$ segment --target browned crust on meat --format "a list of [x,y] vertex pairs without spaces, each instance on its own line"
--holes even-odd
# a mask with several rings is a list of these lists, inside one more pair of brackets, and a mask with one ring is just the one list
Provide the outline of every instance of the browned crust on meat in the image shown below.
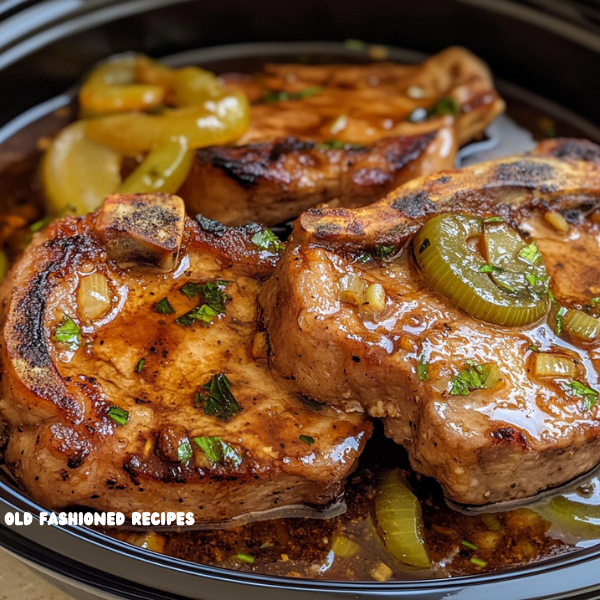
[[591,142],[567,139],[543,141],[536,150],[528,154],[514,156],[453,171],[446,171],[408,182],[375,204],[354,210],[338,209],[313,209],[305,212],[295,224],[294,241],[304,243],[315,243],[337,251],[370,249],[379,244],[402,245],[432,214],[442,212],[463,212],[480,215],[498,214],[507,220],[516,223],[533,209],[564,211],[571,219],[590,211],[600,197],[600,174],[598,168],[598,149]]
[[[0,411],[7,435],[6,464],[30,495],[48,508],[83,505],[102,510],[180,510],[193,512],[199,521],[223,521],[241,514],[297,503],[322,504],[335,500],[371,432],[371,425],[362,415],[347,416],[326,410],[320,413],[307,409],[296,395],[286,392],[272,379],[264,358],[254,358],[254,339],[258,331],[257,295],[263,279],[272,272],[277,255],[259,248],[251,241],[258,228],[251,226],[233,230],[205,219],[186,220],[175,272],[162,273],[134,266],[125,270],[109,259],[102,239],[97,236],[99,212],[84,217],[59,219],[33,241],[3,283],[2,393]],[[174,321],[177,316],[193,308],[198,300],[190,299],[179,291],[186,281],[202,281],[227,279],[227,309],[209,328],[197,323],[186,329]],[[229,372],[242,412],[226,423],[206,414],[193,402],[196,394],[214,373]],[[112,312],[97,323],[78,316],[77,288],[90,269],[107,276],[113,295]],[[183,464],[178,455],[178,443],[194,436],[221,436],[241,457],[239,464],[229,462],[210,464],[196,448],[192,461]],[[80,348],[75,350],[54,341],[56,328],[66,314],[77,319],[83,332]],[[168,295],[178,314],[162,316],[153,307],[164,296]],[[114,422],[108,410],[117,405],[131,415],[125,427]],[[299,438],[301,432],[313,432],[316,441],[310,446]],[[135,366],[142,356],[148,361],[145,370],[137,374]]]

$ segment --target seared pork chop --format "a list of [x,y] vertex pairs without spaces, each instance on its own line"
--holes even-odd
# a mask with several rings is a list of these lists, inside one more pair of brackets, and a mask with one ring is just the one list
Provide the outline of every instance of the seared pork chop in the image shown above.
[[462,48],[450,48],[419,65],[376,64],[311,66],[298,64],[267,65],[262,76],[250,78],[224,76],[227,83],[243,88],[252,102],[250,128],[234,147],[218,147],[199,150],[192,170],[181,192],[190,213],[197,213],[235,225],[255,220],[270,226],[296,216],[306,208],[334,200],[340,205],[350,207],[364,205],[410,179],[453,167],[458,146],[482,135],[486,127],[505,107],[495,90],[488,69],[480,60]]
[[83,505],[103,511],[192,511],[199,522],[219,522],[248,513],[297,504],[323,505],[338,497],[372,429],[363,414],[347,415],[336,409],[303,402],[300,395],[286,391],[271,377],[266,360],[265,336],[258,328],[258,295],[264,278],[271,273],[278,248],[252,243],[260,228],[228,229],[214,222],[185,218],[181,199],[172,196],[120,195],[108,198],[101,210],[86,217],[60,219],[36,236],[3,283],[2,397],[0,409],[7,433],[6,465],[31,496],[49,509]]
[[[600,202],[600,148],[588,141],[545,141],[535,152],[438,174],[407,183],[379,202],[363,209],[309,210],[296,222],[291,241],[261,296],[270,343],[272,368],[286,378],[290,389],[319,398],[348,411],[365,409],[370,415],[383,418],[387,434],[408,449],[414,469],[439,480],[447,497],[459,503],[478,505],[527,497],[581,475],[600,462],[600,412],[597,404],[600,359],[596,342],[580,343],[559,333],[558,305],[580,310],[600,295],[600,221],[593,212]],[[428,238],[416,249],[408,242],[424,223],[442,213],[476,215],[517,227],[530,245],[534,240],[544,258],[557,304],[548,315],[525,327],[508,327],[477,319],[434,290],[412,258],[430,246]],[[340,292],[349,280],[381,289],[379,311],[347,300]],[[551,377],[537,376],[533,366],[539,352],[561,356],[569,372]],[[487,390],[483,375],[494,367],[494,385]]]

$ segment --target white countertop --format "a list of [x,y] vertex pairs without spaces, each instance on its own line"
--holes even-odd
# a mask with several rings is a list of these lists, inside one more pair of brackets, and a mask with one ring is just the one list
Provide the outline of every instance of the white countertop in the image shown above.
[[0,549],[0,600],[72,600],[71,597],[56,589],[41,579],[28,568],[17,560]]

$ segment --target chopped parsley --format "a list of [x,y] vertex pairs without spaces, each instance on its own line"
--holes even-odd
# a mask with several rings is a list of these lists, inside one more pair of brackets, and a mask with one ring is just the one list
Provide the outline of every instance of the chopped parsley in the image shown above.
[[172,314],[176,312],[171,305],[168,299],[166,297],[158,301],[155,305],[155,312],[162,314]]
[[129,419],[129,412],[116,406],[114,406],[109,408],[108,412],[108,416],[119,425],[124,426],[126,425]]
[[532,243],[524,247],[519,253],[519,258],[528,263],[529,264],[534,265],[542,256],[536,244]]
[[267,103],[273,103],[292,100],[301,100],[323,92],[323,87],[314,86],[312,87],[308,87],[296,92],[291,92],[270,90],[265,93],[262,99],[262,102]]
[[599,393],[597,391],[590,388],[578,381],[572,381],[564,384],[564,389],[570,393],[571,395],[581,397],[583,400],[582,409],[587,410],[591,409],[596,404]]
[[474,551],[478,550],[478,546],[474,544],[467,540],[462,540],[461,543],[463,546],[469,549]]
[[230,297],[224,293],[223,288],[230,282],[222,280],[215,280],[202,283],[188,282],[179,290],[189,298],[196,296],[201,296],[204,301],[201,305],[197,307],[177,318],[175,322],[185,327],[192,325],[196,320],[207,325],[211,324],[215,317],[226,312],[225,304]]
[[135,368],[135,372],[137,373],[141,373],[144,368],[146,361],[146,359],[144,358],[140,358]]
[[564,319],[568,311],[568,309],[562,306],[558,310],[555,317],[556,323],[556,329],[555,331],[557,335],[561,335],[564,324]]
[[395,247],[390,245],[379,245],[374,248],[373,255],[382,260],[389,258],[395,251]]
[[466,396],[472,391],[485,388],[487,380],[494,365],[486,364],[480,365],[471,360],[466,361],[467,368],[460,371],[451,382],[450,395],[457,395]]
[[242,410],[231,391],[231,384],[225,374],[222,373],[214,375],[210,381],[206,383],[203,387],[206,392],[200,392],[196,397],[197,404],[202,404],[205,414],[213,416],[225,421],[229,420],[232,416],[242,411]]
[[313,437],[305,435],[301,435],[300,434],[299,439],[308,445],[312,445],[314,442],[315,441]]
[[72,318],[65,314],[62,323],[58,325],[55,331],[54,339],[60,343],[64,343],[69,345],[70,350],[78,350],[81,341],[82,333],[80,327]]
[[235,449],[226,443],[219,437],[194,437],[192,441],[197,445],[212,463],[217,463],[228,462],[237,467],[242,461],[241,456],[237,453]]
[[238,560],[245,562],[249,564],[254,564],[255,560],[255,557],[249,554],[239,552],[237,555]]
[[453,97],[441,97],[434,105],[427,109],[420,107],[413,110],[407,119],[412,122],[422,122],[433,116],[442,116],[450,114],[455,116],[460,113],[461,108],[458,102]]
[[255,245],[264,250],[272,252],[281,252],[285,247],[273,232],[267,228],[256,233],[251,240]]
[[594,297],[590,299],[590,303],[593,305],[595,305],[600,304],[600,297]]
[[419,360],[419,363],[417,368],[418,376],[419,380],[424,382],[429,381],[429,364],[430,363],[426,362],[424,354],[422,354]]
[[205,304],[201,305],[179,317],[175,321],[176,323],[185,327],[191,326],[196,320],[206,325],[211,324],[214,319],[220,312]]
[[30,225],[30,231],[33,233],[39,232],[46,227],[55,220],[55,216],[47,216]]
[[230,282],[223,280],[212,280],[201,284],[194,282],[188,282],[179,290],[189,298],[196,296],[202,296],[205,304],[222,314],[225,314],[225,304],[229,297],[222,289]]
[[178,455],[178,460],[182,463],[187,463],[191,459],[193,455],[193,451],[189,439],[186,438],[178,447],[177,453]]
[[504,220],[502,217],[498,216],[492,216],[484,219],[483,222],[485,224],[504,223]]
[[498,273],[503,272],[506,270],[501,267],[500,267],[493,265],[487,264],[485,264],[480,267],[479,272],[484,273]]
[[533,344],[529,347],[531,351],[535,352],[539,352],[539,347]]
[[549,288],[548,292],[548,296],[551,302],[555,304],[559,304],[558,303],[552,291]]
[[360,144],[354,143],[344,142],[340,140],[332,139],[315,144],[315,148],[322,150],[341,149],[350,150],[354,150],[356,151],[365,149],[365,146]]

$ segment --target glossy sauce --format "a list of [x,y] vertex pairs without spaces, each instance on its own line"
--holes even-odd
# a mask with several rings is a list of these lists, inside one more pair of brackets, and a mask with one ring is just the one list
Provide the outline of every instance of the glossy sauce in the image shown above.
[[[544,499],[528,508],[496,513],[492,519],[485,515],[467,515],[454,511],[446,505],[438,485],[432,480],[418,475],[409,469],[406,452],[386,438],[379,427],[362,458],[358,470],[349,480],[346,493],[347,514],[331,519],[283,519],[249,524],[230,529],[161,534],[165,553],[186,560],[252,572],[298,577],[347,580],[372,580],[374,570],[382,562],[392,570],[391,579],[416,579],[424,577],[444,577],[478,573],[520,565],[564,553],[600,540],[600,519],[592,520],[585,526],[571,527],[551,522],[550,499]],[[30,234],[29,226],[43,216],[37,174],[40,153],[47,145],[47,138],[53,136],[71,117],[70,109],[66,108],[31,125],[0,146],[0,188],[3,194],[0,222],[10,224],[0,229],[0,242],[11,257],[15,256]],[[421,500],[427,545],[434,565],[431,571],[417,572],[397,564],[387,553],[377,534],[372,513],[374,492],[378,473],[390,467],[403,468],[410,485]],[[597,384],[596,372],[599,358],[594,351],[586,352],[555,336],[551,328],[544,324],[522,332],[525,344],[534,344],[544,351],[554,347],[577,352],[581,358],[588,382],[593,386]],[[600,504],[600,481],[593,477],[565,494],[566,499],[597,508]],[[359,544],[359,553],[347,558],[336,557],[330,548],[335,535],[344,535]],[[378,342],[384,351],[391,352],[401,340],[392,334],[395,319],[368,325],[374,329],[390,329],[390,335],[381,336]],[[551,233],[541,234],[540,224],[531,224],[542,252],[556,242]],[[517,425],[527,428],[532,436],[543,435],[539,417]],[[405,326],[405,333],[415,336],[422,332],[423,322]],[[506,420],[514,413],[504,414],[499,411],[510,411],[509,399],[506,408],[495,407],[496,417]],[[122,531],[116,536],[136,543],[139,537]],[[242,561],[237,556],[241,552],[254,556],[253,565]],[[574,231],[568,243],[577,243],[579,234]],[[600,233],[594,229],[587,234],[600,240]],[[471,561],[475,557],[487,564],[483,567]],[[10,223],[9,214],[19,216],[19,220]],[[464,545],[464,540],[479,548],[473,550]],[[594,292],[588,283],[584,293]],[[560,276],[556,276],[557,283],[560,289]]]

